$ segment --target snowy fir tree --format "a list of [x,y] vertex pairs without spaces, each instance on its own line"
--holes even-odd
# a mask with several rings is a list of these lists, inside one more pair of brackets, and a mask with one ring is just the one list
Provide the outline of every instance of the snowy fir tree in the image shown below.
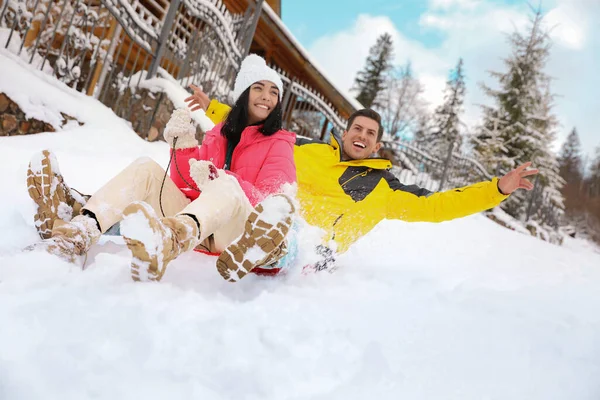
[[598,146],[595,151],[595,155],[590,166],[589,171],[589,175],[587,179],[589,190],[589,195],[594,198],[600,197],[600,146]]
[[565,222],[569,225],[573,226],[579,232],[588,232],[585,215],[585,211],[586,199],[584,193],[584,187],[580,143],[579,137],[576,128],[573,128],[571,132],[562,146],[558,157],[560,176],[565,180],[565,184],[562,189],[562,193],[565,199],[565,211],[566,217]]
[[432,125],[432,120],[429,115],[423,113],[418,119],[416,125],[415,131],[413,135],[413,143],[414,143],[421,148],[425,149],[427,146],[427,142],[430,133],[433,128]]
[[579,184],[582,179],[582,165],[580,141],[576,128],[573,128],[562,147],[560,151],[558,160],[560,168],[560,174],[567,184]]
[[[575,214],[578,218],[572,220],[578,231],[583,233],[600,244],[600,145],[595,149],[595,155],[592,161],[586,177],[577,196],[579,208],[575,210],[576,212],[570,214]],[[571,197],[567,197],[567,200],[571,201]],[[570,205],[570,202],[566,204]]]
[[384,89],[386,80],[386,75],[392,67],[393,51],[393,46],[391,34],[383,33],[377,40],[374,46],[370,48],[365,67],[357,73],[353,90],[358,93],[357,99],[365,108],[370,108],[378,105],[377,98],[378,94]]
[[381,114],[384,131],[393,138],[400,138],[413,135],[417,130],[421,120],[426,120],[429,118],[425,101],[422,99],[423,87],[417,78],[414,76],[410,61],[403,66],[390,70],[386,77],[385,86],[377,97],[378,103],[375,109]]
[[[550,150],[555,137],[555,131],[558,124],[556,116],[552,113],[553,95],[550,89],[550,77],[543,71],[549,57],[551,43],[548,32],[543,25],[543,16],[539,10],[534,12],[527,33],[514,32],[508,37],[513,53],[504,62],[508,70],[504,72],[493,71],[489,74],[498,81],[498,90],[482,83],[483,90],[495,103],[491,106],[483,106],[483,122],[471,140],[477,157],[491,171],[499,170],[505,172],[527,161],[532,161],[541,171],[537,184],[544,187],[544,198],[548,199],[554,207],[563,208],[563,198],[560,192],[563,182],[559,175],[559,168],[556,155]],[[517,218],[523,218],[526,212],[528,193],[520,190],[502,204],[505,211]]]
[[450,76],[446,84],[444,96],[444,103],[437,107],[433,115],[432,128],[424,143],[423,143],[431,154],[440,159],[445,159],[451,145],[454,149],[458,149],[462,144],[462,137],[460,133],[462,124],[460,118],[463,111],[463,105],[466,91],[462,57],[458,62],[455,69],[451,71]]

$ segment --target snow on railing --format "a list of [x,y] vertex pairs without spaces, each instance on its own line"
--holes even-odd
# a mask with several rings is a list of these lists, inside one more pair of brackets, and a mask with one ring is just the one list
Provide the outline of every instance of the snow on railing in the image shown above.
[[233,20],[229,15],[224,5],[217,1],[203,0],[184,0],[183,3],[190,14],[195,17],[209,24],[214,30],[226,50],[228,59],[237,66],[241,62],[242,52],[233,30]]
[[[143,21],[157,32],[159,32],[162,24],[162,19],[154,13],[149,10],[145,5],[138,0],[132,0],[131,7],[134,11],[141,19]],[[153,0],[146,0],[151,3],[154,8],[162,13],[166,13],[166,8],[160,4]]]
[[136,31],[138,29],[153,39],[158,40],[158,33],[161,26],[152,26],[145,21],[132,6],[131,3],[125,0],[101,0],[101,1],[118,21],[122,28],[127,31],[129,35],[137,41],[141,45],[151,50],[151,45],[140,35]]
[[302,85],[295,82],[291,82],[290,90],[295,94],[302,97],[309,102],[316,108],[327,116],[330,122],[332,122],[339,129],[345,129],[345,123],[337,114],[334,110],[332,106],[325,101],[321,95],[317,93],[312,89],[308,87]]
[[[441,160],[420,148],[415,144],[404,140],[384,140],[384,148],[392,151],[401,170],[407,170],[414,175],[418,184],[431,190],[448,189],[461,186],[481,180],[487,180],[491,179],[493,175],[488,172],[478,161],[467,155],[457,152],[453,152],[452,157]],[[448,170],[445,177],[443,171]],[[436,186],[431,182],[435,182]]]

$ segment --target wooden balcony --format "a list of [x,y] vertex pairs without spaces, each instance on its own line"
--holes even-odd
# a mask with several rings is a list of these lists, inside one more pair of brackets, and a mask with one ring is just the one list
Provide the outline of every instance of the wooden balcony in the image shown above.
[[[274,12],[273,14],[263,11],[251,46],[251,52],[261,55],[269,62],[277,65],[291,77],[303,82],[323,95],[338,111],[342,117],[347,119],[352,112],[359,106],[355,100],[344,95],[326,78],[318,67],[310,63],[306,56],[306,52],[293,37],[287,28],[285,28],[280,18],[282,6],[281,0],[264,0],[270,5]],[[255,3],[255,0],[222,0],[232,13],[243,13],[247,8],[250,2]]]
[[[328,100],[338,111],[343,118],[347,118],[359,106],[355,100],[342,93],[323,75],[322,71],[308,60],[306,52],[293,37],[280,19],[282,7],[282,0],[265,0],[275,13],[263,11],[254,36],[250,51],[264,57],[268,62],[276,65],[287,73],[289,77],[302,82],[313,88]],[[168,0],[134,0],[136,5],[142,4],[158,18],[162,18],[166,13]],[[234,14],[243,14],[251,4],[255,4],[255,0],[222,0],[229,11]]]

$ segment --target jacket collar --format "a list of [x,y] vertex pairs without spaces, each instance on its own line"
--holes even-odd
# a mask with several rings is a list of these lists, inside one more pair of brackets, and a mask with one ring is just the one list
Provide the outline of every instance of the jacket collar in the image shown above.
[[337,159],[339,165],[358,166],[364,166],[375,169],[386,170],[392,168],[392,163],[387,159],[382,158],[378,157],[372,157],[364,159],[358,160],[354,160],[342,161],[342,143],[341,138],[332,131],[331,136],[330,145],[332,148]]

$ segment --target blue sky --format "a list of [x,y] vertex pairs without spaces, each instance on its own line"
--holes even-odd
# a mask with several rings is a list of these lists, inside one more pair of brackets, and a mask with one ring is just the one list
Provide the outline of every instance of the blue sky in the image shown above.
[[[387,32],[394,38],[396,58],[395,63],[399,65],[410,59],[414,69],[425,86],[425,98],[433,107],[442,100],[442,92],[447,74],[460,57],[464,57],[467,80],[467,93],[465,119],[470,126],[474,126],[480,117],[478,104],[488,103],[477,82],[493,83],[486,70],[504,70],[501,58],[509,54],[504,33],[526,28],[529,9],[528,3],[521,0],[359,0],[282,0],[282,19],[296,37],[337,85],[345,90],[349,89],[356,73],[363,65],[369,48],[380,34]],[[553,86],[554,92],[558,94],[555,110],[562,124],[558,132],[557,148],[573,126],[577,126],[585,153],[592,154],[594,148],[600,145],[600,96],[596,95],[600,87],[600,13],[600,0],[545,0],[542,4],[548,26],[552,27],[553,45],[550,62],[545,70],[556,79]]]
[[418,29],[418,21],[421,14],[427,10],[427,2],[414,0],[404,1],[374,0],[370,1],[360,0],[345,0],[341,8],[339,2],[334,1],[312,0],[293,1],[283,0],[282,4],[283,20],[301,42],[307,44],[314,42],[319,37],[332,34],[351,25],[359,14],[388,15],[397,26],[402,27],[407,34],[425,43],[434,45],[440,41],[440,35],[428,34]]

